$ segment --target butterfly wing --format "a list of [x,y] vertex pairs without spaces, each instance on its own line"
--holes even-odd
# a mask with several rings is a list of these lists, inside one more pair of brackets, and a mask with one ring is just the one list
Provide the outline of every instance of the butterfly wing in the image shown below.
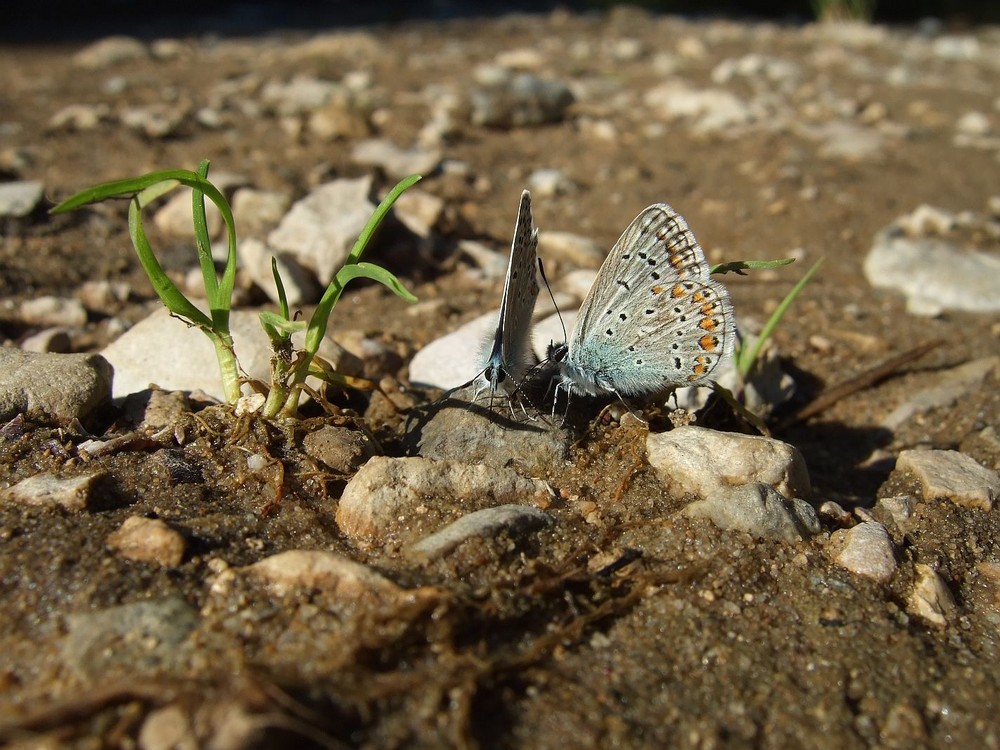
[[735,318],[726,287],[709,277],[710,268],[702,250],[682,217],[666,204],[655,204],[643,210],[631,223],[610,251],[582,307],[563,367],[564,381],[569,388],[595,395],[605,391],[634,396],[663,392],[675,386],[705,383],[732,352],[735,340]]
[[501,303],[497,329],[484,362],[484,370],[479,380],[493,392],[499,389],[509,393],[529,368],[531,320],[539,288],[536,272],[538,230],[534,228],[529,190],[522,192]]

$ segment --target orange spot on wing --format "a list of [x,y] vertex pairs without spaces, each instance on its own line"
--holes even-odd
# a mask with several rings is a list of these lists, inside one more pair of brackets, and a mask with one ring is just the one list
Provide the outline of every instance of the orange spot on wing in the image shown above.
[[685,296],[685,292],[684,288],[680,285],[675,285],[671,291],[671,296],[674,298],[680,298]]
[[712,318],[707,317],[702,319],[699,323],[699,327],[707,331],[715,331],[717,326],[717,322]]
[[651,288],[652,293],[655,295],[661,294],[664,290],[662,286],[658,285],[656,285]]
[[713,351],[717,347],[718,341],[716,337],[706,334],[699,339],[699,344],[702,349],[706,351]]

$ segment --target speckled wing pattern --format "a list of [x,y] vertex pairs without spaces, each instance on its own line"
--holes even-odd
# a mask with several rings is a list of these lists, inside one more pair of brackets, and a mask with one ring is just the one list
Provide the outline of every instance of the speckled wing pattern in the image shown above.
[[476,380],[479,389],[488,388],[493,396],[498,390],[509,395],[514,391],[532,363],[530,340],[532,317],[539,289],[537,277],[537,246],[538,232],[533,223],[530,192],[525,189],[521,196],[501,303],[496,333],[486,353],[483,372]]
[[732,353],[736,337],[735,318],[727,289],[709,276],[710,268],[698,243],[682,217],[666,204],[655,204],[643,210],[626,229],[608,255],[581,309],[570,344],[560,365],[562,389],[592,395],[615,393],[621,396],[654,395],[678,386],[703,384],[713,380],[713,374]]

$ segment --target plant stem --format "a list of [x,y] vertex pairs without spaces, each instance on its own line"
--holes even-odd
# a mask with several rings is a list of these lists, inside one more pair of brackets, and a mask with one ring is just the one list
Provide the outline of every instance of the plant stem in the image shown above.
[[226,403],[235,403],[241,396],[238,365],[233,348],[233,339],[228,333],[222,334],[217,331],[203,328],[203,330],[213,342],[215,348],[225,392]]

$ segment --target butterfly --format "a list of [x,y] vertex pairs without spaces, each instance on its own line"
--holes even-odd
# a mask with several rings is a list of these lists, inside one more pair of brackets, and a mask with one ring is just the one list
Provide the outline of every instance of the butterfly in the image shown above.
[[710,278],[710,268],[696,239],[683,218],[666,203],[648,206],[630,223],[607,256],[579,312],[570,343],[551,345],[549,355],[558,365],[557,391],[593,396],[611,394],[636,397],[657,395],[679,386],[707,384],[732,354],[736,336],[735,317],[726,287]]
[[522,379],[533,363],[530,342],[532,316],[539,288],[536,272],[538,232],[533,223],[530,192],[524,189],[521,196],[495,334],[484,348],[481,373],[475,378],[476,396],[487,387],[492,398],[498,391],[510,397],[515,393]]

